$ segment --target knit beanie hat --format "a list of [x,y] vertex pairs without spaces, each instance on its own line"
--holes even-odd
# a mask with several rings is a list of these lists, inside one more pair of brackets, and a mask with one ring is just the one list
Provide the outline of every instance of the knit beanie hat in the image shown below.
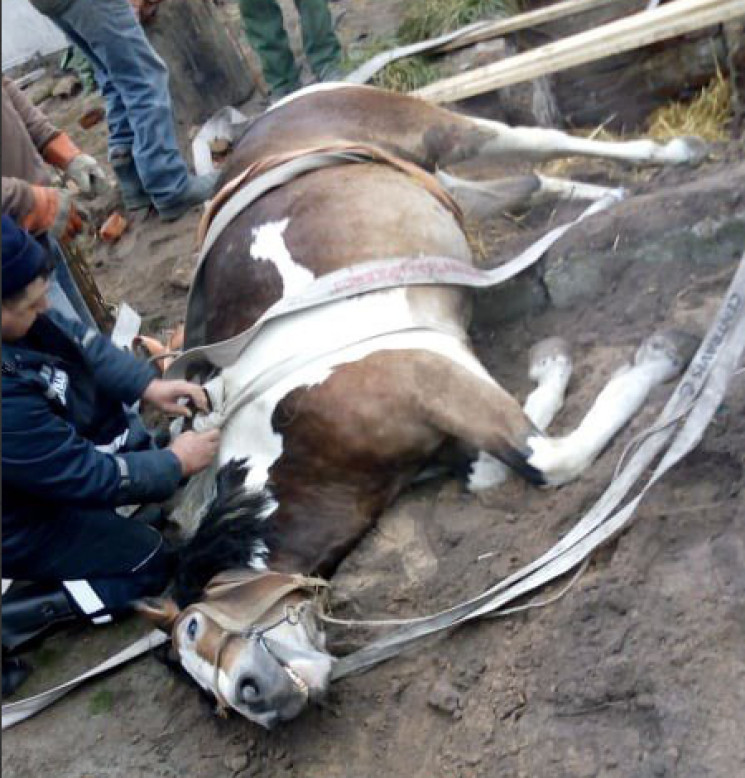
[[3,300],[20,292],[40,275],[47,265],[48,259],[47,252],[34,237],[20,227],[12,217],[2,214],[2,296]]

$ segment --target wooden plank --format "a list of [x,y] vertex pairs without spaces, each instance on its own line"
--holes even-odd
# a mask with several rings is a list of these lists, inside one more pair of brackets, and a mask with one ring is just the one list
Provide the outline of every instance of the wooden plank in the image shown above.
[[615,0],[566,0],[549,6],[491,22],[484,22],[482,26],[434,49],[433,53],[444,52],[460,48],[486,40],[518,31],[535,27],[539,25],[560,19],[572,14],[588,10],[593,10],[615,2]]
[[345,76],[345,82],[359,84],[367,83],[375,74],[394,61],[420,54],[439,54],[469,46],[479,42],[560,19],[572,14],[601,7],[615,2],[615,0],[566,0],[545,8],[490,22],[476,22],[463,28],[429,39],[387,50],[374,56]]
[[745,15],[745,0],[677,0],[652,10],[647,10],[504,60],[466,73],[436,82],[411,93],[433,102],[447,102],[466,98],[590,62],[731,20]]

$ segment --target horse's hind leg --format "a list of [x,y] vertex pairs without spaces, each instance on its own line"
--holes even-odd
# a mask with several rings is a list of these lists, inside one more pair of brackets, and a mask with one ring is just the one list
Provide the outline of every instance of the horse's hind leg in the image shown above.
[[439,169],[435,174],[440,182],[456,200],[467,217],[479,220],[484,220],[548,198],[597,201],[611,194],[619,194],[620,190],[606,187],[533,174],[507,178],[482,181],[473,181],[457,177]]
[[663,144],[647,139],[615,142],[592,139],[574,136],[560,130],[532,127],[513,127],[499,122],[471,117],[457,117],[446,132],[429,134],[437,152],[435,163],[439,168],[469,159],[496,159],[518,156],[528,159],[539,160],[570,156],[596,157],[638,164],[669,165],[696,163],[707,157],[707,146],[701,139],[690,137],[675,139]]

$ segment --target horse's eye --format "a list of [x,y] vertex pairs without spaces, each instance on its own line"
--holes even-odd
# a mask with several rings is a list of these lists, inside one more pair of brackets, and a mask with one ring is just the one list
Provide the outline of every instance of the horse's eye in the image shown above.
[[189,640],[193,641],[196,639],[198,628],[198,622],[196,617],[192,617],[188,623],[186,629],[186,633]]

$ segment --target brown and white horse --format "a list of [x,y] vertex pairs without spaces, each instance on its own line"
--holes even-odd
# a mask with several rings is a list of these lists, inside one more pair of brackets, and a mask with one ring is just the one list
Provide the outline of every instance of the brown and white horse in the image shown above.
[[[172,634],[174,647],[184,668],[222,703],[266,727],[294,716],[327,688],[333,661],[307,607],[314,583],[288,574],[328,576],[381,513],[427,464],[455,449],[470,468],[469,489],[487,489],[504,478],[504,463],[535,484],[560,485],[579,476],[641,405],[652,387],[676,374],[684,360],[674,340],[657,335],[643,345],[633,365],[616,374],[575,432],[555,439],[544,432],[561,403],[572,365],[564,347],[553,340],[535,353],[531,369],[538,386],[523,408],[485,371],[468,344],[469,294],[458,286],[408,286],[372,292],[286,316],[267,325],[242,355],[219,375],[222,399],[228,404],[256,376],[284,364],[296,364],[242,405],[222,429],[216,495],[184,553],[173,599],[147,602],[142,611]],[[338,84],[304,90],[261,116],[250,128],[228,162],[223,179],[229,181],[257,162],[305,149],[340,144],[373,147],[405,163],[354,163],[310,171],[263,195],[231,221],[206,255],[201,276],[206,307],[202,320],[187,319],[186,347],[225,340],[250,327],[278,299],[298,294],[315,279],[340,268],[377,259],[433,255],[473,263],[457,207],[432,182],[406,171],[407,163],[434,174],[464,209],[482,216],[497,213],[544,190],[597,198],[602,190],[528,176],[474,185],[439,171],[457,162],[518,156],[541,159],[563,155],[598,156],[635,163],[678,164],[698,161],[703,150],[695,138],[658,145],[646,139],[616,144],[575,138],[554,130],[519,128],[464,116],[416,99],[371,88]]]

